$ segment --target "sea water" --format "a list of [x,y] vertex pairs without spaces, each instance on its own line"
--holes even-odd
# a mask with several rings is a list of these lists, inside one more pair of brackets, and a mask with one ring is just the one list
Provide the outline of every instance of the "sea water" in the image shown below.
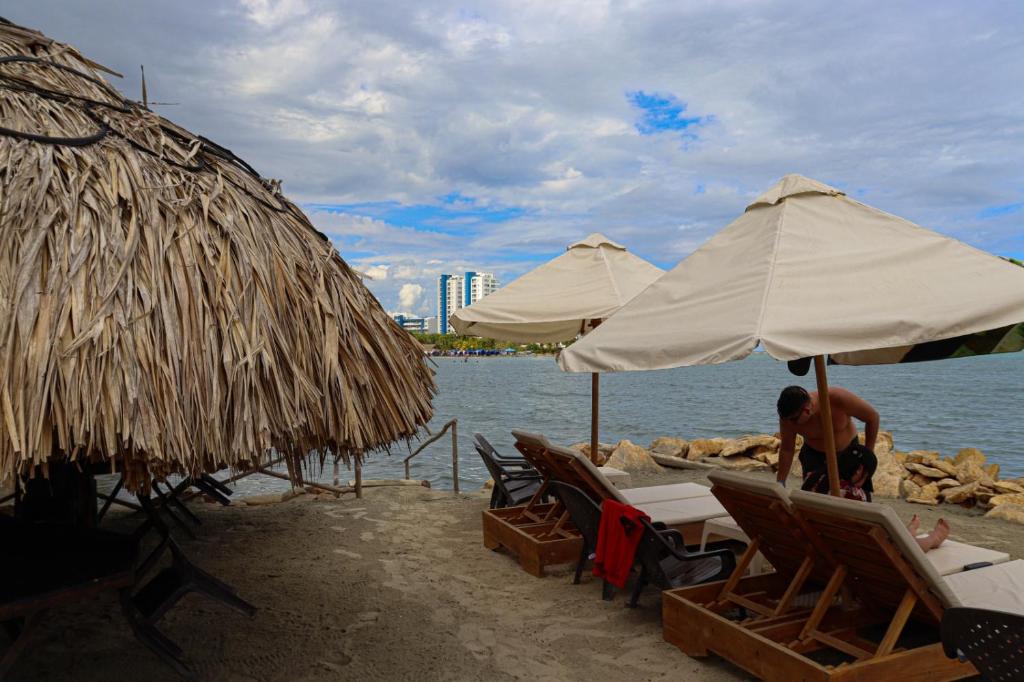
[[[975,447],[1001,466],[1001,477],[1024,475],[1024,352],[1001,355],[907,364],[856,367],[832,366],[828,368],[829,385],[846,387],[870,402],[881,414],[881,429],[893,433],[897,450],[927,449],[951,456],[963,447]],[[802,378],[789,373],[786,364],[756,352],[744,360],[717,365],[655,371],[603,374],[600,378],[600,442],[613,443],[625,438],[645,447],[658,436],[675,436],[687,439],[775,432],[779,428],[774,404],[783,386],[797,384],[815,390],[814,369]],[[460,489],[475,490],[489,477],[472,444],[473,432],[481,432],[503,455],[516,456],[511,429],[539,432],[560,445],[590,440],[591,375],[562,373],[552,356],[479,358],[438,358],[433,360],[438,393],[434,400],[435,416],[429,425],[435,434],[449,420],[457,418]],[[411,478],[429,481],[434,488],[452,488],[451,438],[447,435],[420,452],[411,462]],[[391,454],[371,453],[363,469],[363,478],[403,478],[402,459],[410,453],[404,444],[397,444]],[[288,486],[287,482],[260,476],[243,480],[238,487],[242,495]],[[332,473],[329,463],[318,479],[329,483]],[[353,476],[342,466],[343,483]]]

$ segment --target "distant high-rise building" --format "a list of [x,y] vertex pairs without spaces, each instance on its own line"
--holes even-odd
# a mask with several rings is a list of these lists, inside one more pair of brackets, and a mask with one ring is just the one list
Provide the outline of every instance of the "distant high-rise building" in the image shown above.
[[404,329],[411,332],[425,333],[429,331],[429,320],[434,318],[421,318],[408,313],[389,313],[394,320]]
[[438,329],[439,333],[455,333],[450,323],[450,319],[456,310],[471,305],[498,289],[499,284],[493,274],[469,271],[461,275],[451,274],[443,274],[439,276],[437,290]]
[[494,292],[498,287],[498,282],[492,273],[469,273],[467,272],[465,276],[468,283],[467,290],[467,297],[468,301],[466,305],[471,305],[489,294]]

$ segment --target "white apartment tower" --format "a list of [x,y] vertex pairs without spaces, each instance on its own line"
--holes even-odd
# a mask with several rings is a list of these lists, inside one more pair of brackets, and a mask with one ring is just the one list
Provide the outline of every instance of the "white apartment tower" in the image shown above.
[[493,274],[469,271],[459,275],[453,274],[443,274],[439,276],[437,288],[438,322],[438,333],[455,333],[450,323],[451,315],[458,309],[472,304],[493,292],[500,286]]

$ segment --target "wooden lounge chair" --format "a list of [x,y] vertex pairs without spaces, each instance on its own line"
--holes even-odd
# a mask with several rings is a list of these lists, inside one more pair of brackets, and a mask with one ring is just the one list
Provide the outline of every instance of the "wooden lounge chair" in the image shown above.
[[1010,681],[1024,679],[1024,614],[979,608],[955,607],[945,610],[941,626],[941,637],[944,651],[947,657],[970,661],[985,680]]
[[518,449],[540,452],[540,456],[546,460],[555,477],[578,487],[599,503],[605,499],[613,499],[621,503],[632,505],[648,514],[654,522],[661,523],[682,533],[687,544],[699,543],[704,521],[709,518],[727,516],[727,512],[706,487],[691,483],[687,483],[622,490],[615,488],[589,459],[577,451],[552,444],[542,436],[520,431],[513,431]]
[[[733,472],[717,471],[709,474],[713,493],[750,540],[733,573],[726,581],[707,590],[697,601],[704,607],[718,614],[741,608],[747,627],[771,627],[800,617],[791,613],[802,595],[819,592],[830,576],[830,571],[815,543],[815,538],[794,512],[786,490],[774,482]],[[666,598],[664,609],[664,637],[675,644],[684,636],[674,630],[678,619],[687,617],[688,609],[680,609],[675,601]],[[744,579],[747,569],[759,551],[775,569],[774,573]],[[761,621],[755,626],[753,620]]]
[[571,562],[580,552],[583,540],[579,530],[573,527],[569,515],[561,501],[546,502],[552,480],[558,480],[555,469],[543,452],[543,448],[524,448],[517,442],[516,446],[526,460],[540,476],[540,485],[529,500],[520,506],[484,510],[482,514],[483,545],[489,549],[497,550],[503,547],[515,555],[522,568],[536,577],[543,577],[545,566]]
[[[943,657],[938,640],[938,624],[946,607],[958,605],[979,589],[992,590],[992,584],[1010,584],[1024,576],[1024,561],[1005,563],[942,577],[890,507],[798,491],[788,494],[771,482],[740,482],[735,475],[713,474],[716,493],[753,540],[762,532],[761,544],[777,573],[736,580],[736,593],[758,604],[773,602],[762,593],[786,594],[802,570],[781,554],[799,556],[809,581],[825,585],[811,609],[795,608],[776,610],[750,620],[726,613],[717,599],[724,587],[715,584],[666,592],[665,636],[688,654],[700,656],[713,651],[764,679],[862,680],[906,678],[935,680],[956,679],[974,674],[973,667]],[[775,553],[765,529],[756,528],[757,504],[751,490],[760,487],[765,496],[789,500],[800,547]],[[783,505],[763,505],[771,524],[789,523],[777,514]],[[745,494],[750,515],[738,510]]]

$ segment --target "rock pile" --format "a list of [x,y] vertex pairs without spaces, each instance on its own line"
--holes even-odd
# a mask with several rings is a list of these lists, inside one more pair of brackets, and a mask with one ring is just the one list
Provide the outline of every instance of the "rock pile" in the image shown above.
[[[986,516],[1024,523],[1024,478],[999,480],[999,464],[986,462],[986,457],[976,448],[964,448],[953,457],[941,457],[938,452],[920,450],[908,452],[895,451],[891,432],[880,432],[874,450],[879,463],[873,479],[875,497],[905,498],[908,502],[931,505],[944,503],[986,509]],[[737,471],[776,471],[778,466],[780,442],[778,434],[745,435],[737,439],[715,438],[687,440],[674,437],[659,437],[646,449],[626,439],[615,445],[599,444],[598,463],[633,472],[655,472],[667,461],[676,468],[706,468],[710,466]],[[790,477],[802,477],[799,461],[794,457]],[[579,443],[571,446],[589,456],[589,443]],[[802,439],[797,437],[796,452],[802,445]]]
[[1024,478],[999,480],[999,465],[995,463],[988,464],[983,453],[974,448],[960,449],[956,456],[943,458],[938,452],[922,450],[895,454],[903,469],[899,493],[909,502],[932,505],[943,503],[987,509],[986,516],[1024,522]]

